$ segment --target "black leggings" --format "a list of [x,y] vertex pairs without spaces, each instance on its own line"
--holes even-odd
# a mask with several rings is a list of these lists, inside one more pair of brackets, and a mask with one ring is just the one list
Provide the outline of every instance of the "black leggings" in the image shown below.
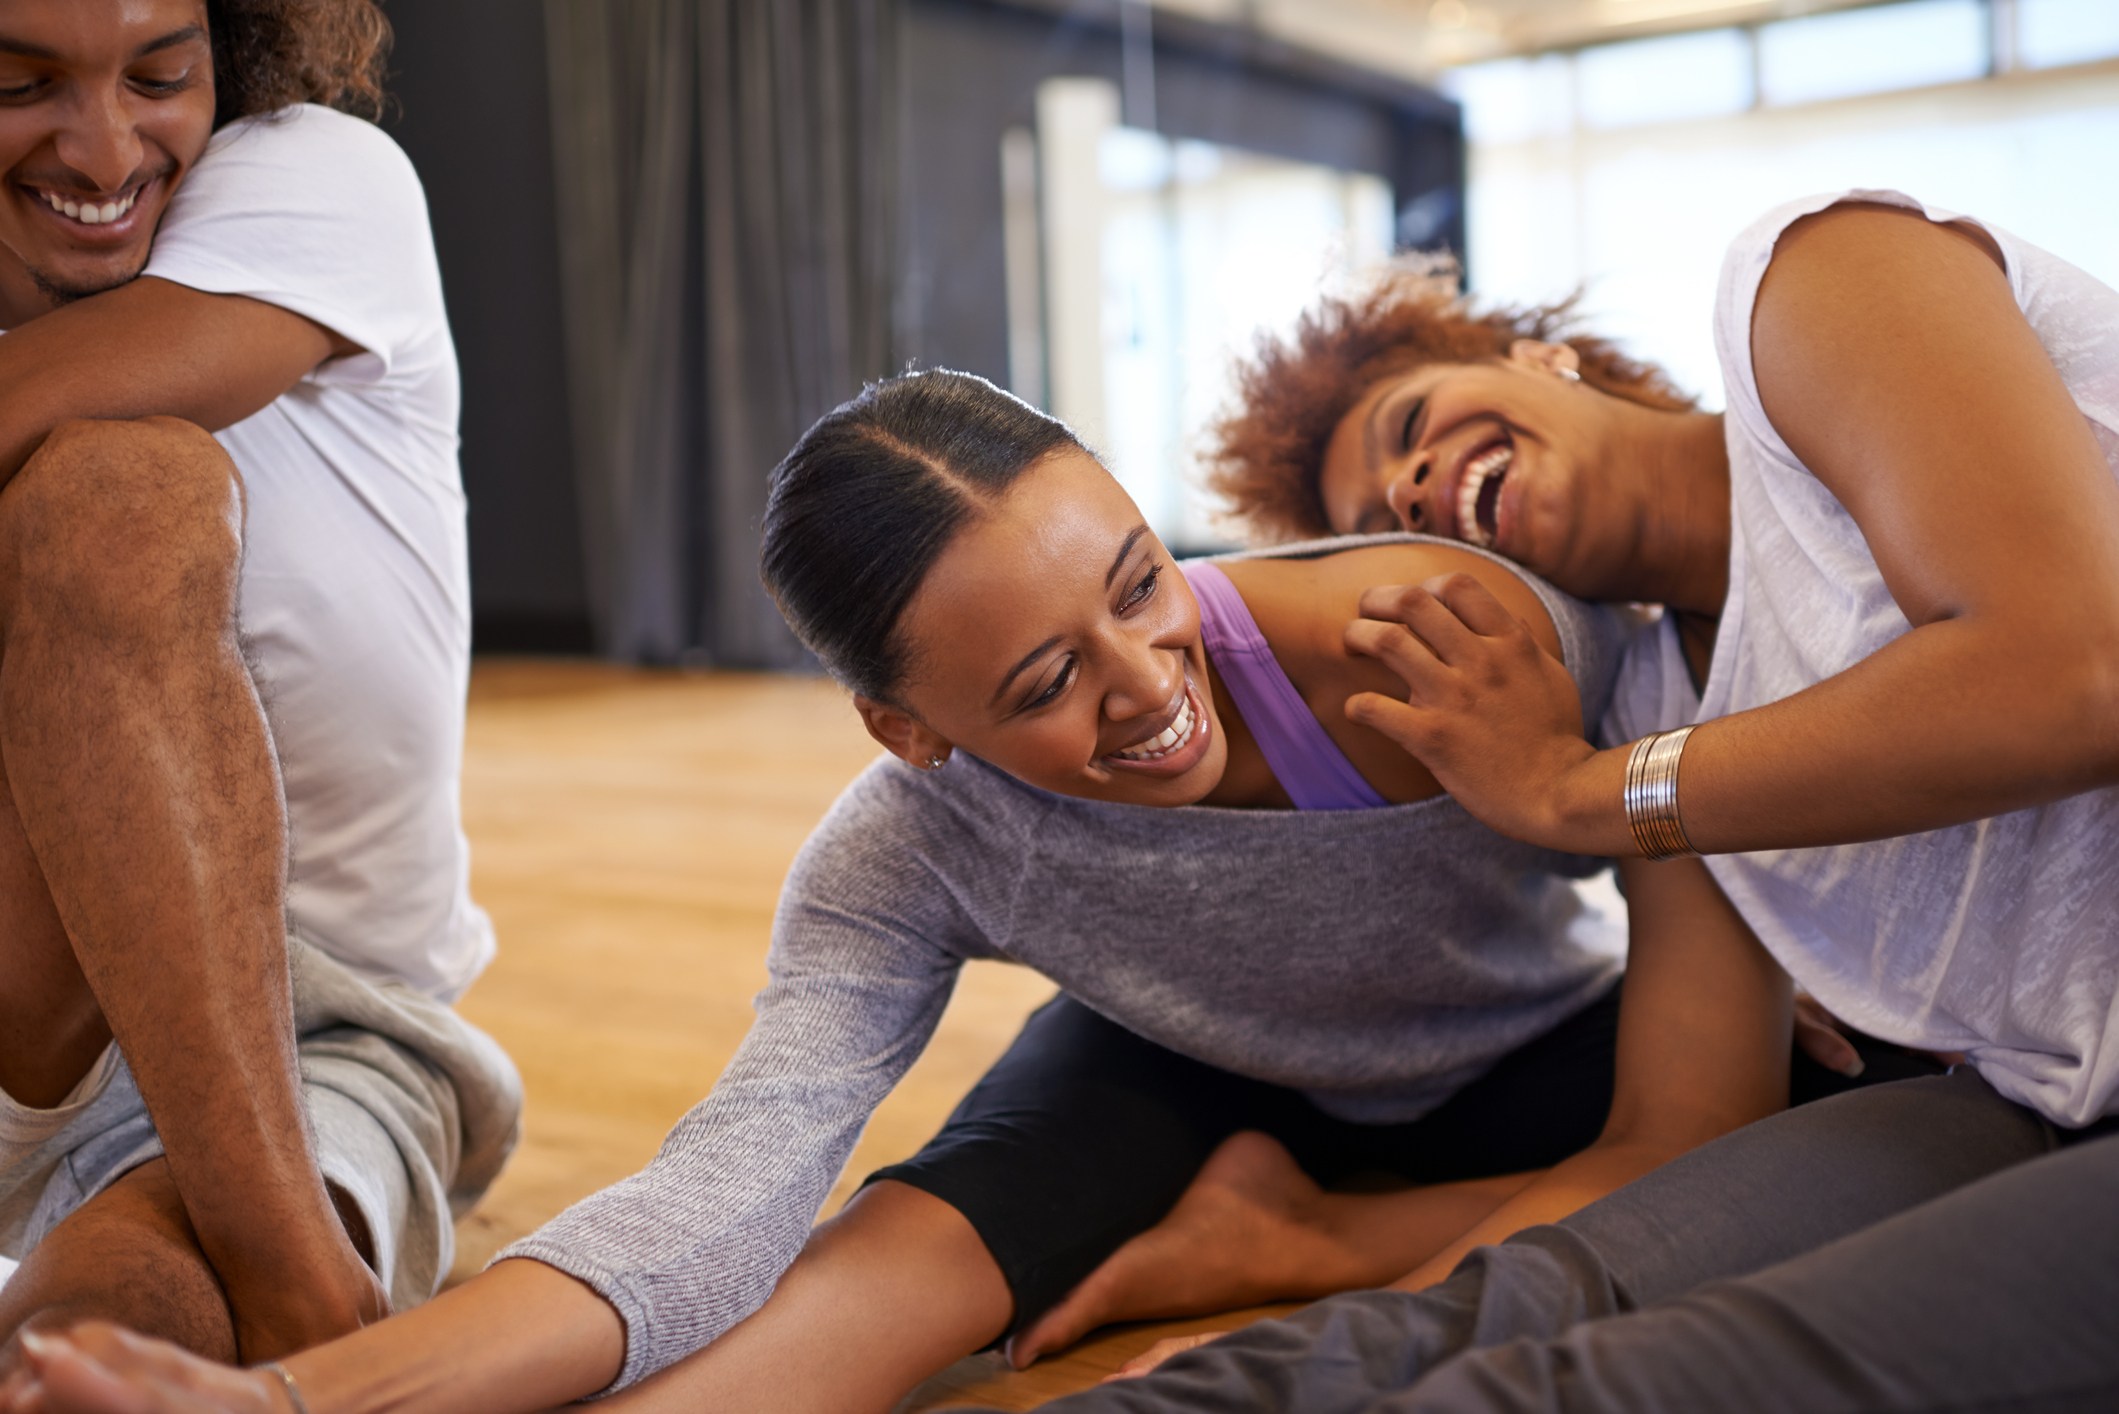
[[[1147,1041],[1064,995],[1040,1009],[931,1142],[914,1158],[870,1175],[912,1185],[953,1205],[970,1221],[1007,1279],[1016,1304],[1011,1334],[1040,1316],[1123,1243],[1163,1218],[1220,1143],[1239,1130],[1261,1130],[1281,1142],[1312,1178],[1327,1188],[1364,1175],[1421,1185],[1547,1168],[1596,1139],[1611,1103],[1620,987],[1517,1050],[1420,1120],[1390,1125],[1358,1124],[1330,1117],[1299,1093],[1203,1064]],[[1856,1037],[1868,1066],[1860,1082],[1848,1081],[1798,1056],[1792,1079],[1798,1101],[1885,1079],[1937,1072],[1939,1067]]]

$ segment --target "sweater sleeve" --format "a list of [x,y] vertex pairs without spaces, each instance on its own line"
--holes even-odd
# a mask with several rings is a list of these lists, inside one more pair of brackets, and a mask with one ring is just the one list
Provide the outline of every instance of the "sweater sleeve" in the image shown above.
[[873,771],[850,789],[805,846],[789,876],[774,924],[768,985],[757,999],[753,1026],[710,1095],[678,1122],[647,1169],[577,1203],[495,1259],[531,1257],[573,1275],[611,1302],[627,1328],[627,1358],[610,1392],[641,1380],[709,1343],[762,1305],[798,1252],[867,1119],[925,1047],[942,1013],[965,954],[985,951],[949,878],[937,878],[935,855],[916,844],[922,821],[902,818],[917,801],[904,792],[876,791]]

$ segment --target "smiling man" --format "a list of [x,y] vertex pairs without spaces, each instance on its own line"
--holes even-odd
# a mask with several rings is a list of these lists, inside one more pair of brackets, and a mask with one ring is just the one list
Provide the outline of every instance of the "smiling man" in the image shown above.
[[520,1091],[504,1055],[448,1009],[492,954],[491,926],[470,898],[457,798],[469,637],[462,495],[456,457],[457,373],[421,189],[402,153],[369,122],[389,29],[368,0],[0,0],[0,979],[0,1251],[23,1262],[0,1294],[0,1333],[100,1313],[222,1359],[270,1359],[429,1295],[450,1264],[452,1215],[491,1180],[514,1138]]

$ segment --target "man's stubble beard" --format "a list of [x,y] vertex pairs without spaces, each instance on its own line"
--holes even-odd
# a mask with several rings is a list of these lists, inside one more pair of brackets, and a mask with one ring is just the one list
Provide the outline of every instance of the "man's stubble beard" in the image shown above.
[[83,285],[63,283],[33,265],[24,264],[24,268],[35,288],[49,300],[53,309],[121,287],[137,279],[144,271],[147,260],[144,254],[138,264],[128,272],[101,283]]

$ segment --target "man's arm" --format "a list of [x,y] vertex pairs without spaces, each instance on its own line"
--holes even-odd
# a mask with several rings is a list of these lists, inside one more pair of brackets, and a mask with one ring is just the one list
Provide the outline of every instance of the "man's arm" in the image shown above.
[[207,294],[157,278],[147,277],[54,310],[0,337],[0,486],[11,480],[56,426],[74,419],[126,420],[168,414],[217,432],[263,409],[330,357],[358,351],[354,345],[310,320],[276,306],[240,296]]

